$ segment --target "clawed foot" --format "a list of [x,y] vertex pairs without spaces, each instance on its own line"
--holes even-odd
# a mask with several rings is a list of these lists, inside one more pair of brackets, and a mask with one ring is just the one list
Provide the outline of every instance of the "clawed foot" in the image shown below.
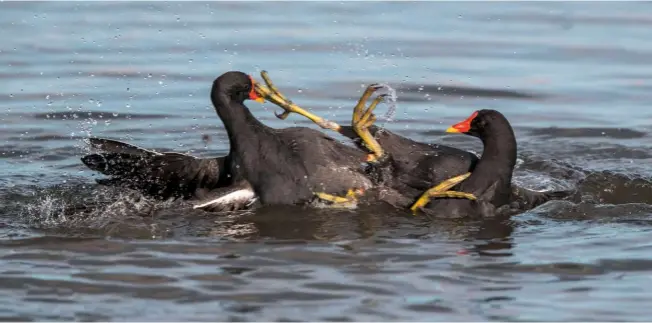
[[474,194],[456,191],[449,191],[450,188],[458,184],[463,181],[471,175],[471,173],[465,173],[465,174],[454,177],[444,181],[434,187],[429,189],[421,195],[421,197],[412,205],[410,209],[412,213],[416,215],[417,211],[422,208],[429,203],[430,199],[438,197],[459,198],[463,198],[471,200],[477,200]]
[[320,192],[315,194],[319,199],[323,201],[330,202],[333,206],[340,207],[349,207],[353,206],[357,204],[358,198],[364,194],[364,189],[349,189],[344,197],[329,194]]
[[254,84],[256,91],[259,95],[285,110],[285,111],[279,114],[275,112],[276,117],[282,120],[286,119],[293,112],[301,115],[309,119],[324,129],[330,129],[336,131],[340,131],[340,125],[334,122],[322,118],[307,111],[293,103],[282,94],[271,81],[267,72],[262,70],[261,75],[266,85],[256,82]]
[[371,84],[365,91],[354,108],[352,119],[352,126],[357,135],[359,136],[365,145],[372,153],[367,158],[367,162],[376,162],[384,156],[384,151],[376,139],[372,135],[369,130],[369,129],[377,119],[373,112],[379,103],[384,101],[387,95],[380,95],[375,98],[369,106],[365,108],[365,105],[373,93],[383,87],[377,84]]

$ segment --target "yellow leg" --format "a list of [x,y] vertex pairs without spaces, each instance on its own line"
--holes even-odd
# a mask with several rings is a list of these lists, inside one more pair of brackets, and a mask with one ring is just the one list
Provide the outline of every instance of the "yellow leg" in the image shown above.
[[[363,94],[354,108],[352,119],[352,123],[353,129],[367,147],[373,153],[368,156],[367,161],[371,162],[375,161],[385,154],[381,146],[367,129],[376,121],[376,116],[372,113],[378,104],[384,100],[385,95],[378,96],[365,110],[365,104],[376,90],[383,87],[373,84],[368,87]],[[292,112],[302,115],[321,127],[339,132],[341,130],[341,126],[335,122],[326,120],[299,107],[278,91],[277,87],[274,85],[266,71],[262,71],[261,75],[266,85],[256,82],[254,84],[255,88],[259,95],[285,110],[283,113],[275,115],[284,121]]]
[[368,129],[376,121],[376,117],[373,112],[377,105],[385,99],[386,95],[381,95],[375,98],[365,111],[364,106],[374,91],[380,88],[378,85],[370,85],[365,91],[354,108],[352,119],[352,128],[361,139],[365,145],[372,153],[368,156],[367,161],[372,162],[377,160],[384,155],[384,151],[379,143],[372,135]]
[[[371,134],[368,129],[376,120],[376,116],[372,113],[378,104],[384,100],[385,95],[379,95],[365,110],[365,105],[373,93],[377,90],[382,87],[372,83],[365,91],[354,108],[352,119],[352,125],[353,129],[363,142],[364,144],[372,153],[368,156],[367,161],[372,162],[377,160],[384,155],[384,151],[378,142]],[[307,111],[293,103],[282,94],[278,90],[269,77],[267,71],[262,71],[261,75],[266,85],[256,82],[254,84],[255,88],[259,95],[285,110],[283,113],[275,115],[284,121],[292,112],[302,115],[321,127],[339,132],[341,130],[341,126],[335,122],[326,120],[318,116]]]
[[426,205],[430,200],[432,198],[438,197],[461,198],[465,198],[471,200],[476,200],[476,198],[473,194],[455,191],[449,191],[450,188],[458,184],[463,181],[471,175],[471,173],[466,173],[449,179],[442,182],[436,186],[429,189],[421,195],[421,196],[409,209],[416,215],[418,209],[420,209]]
[[335,131],[339,131],[341,127],[335,122],[329,121],[307,111],[293,103],[282,94],[278,90],[269,77],[268,73],[262,70],[261,75],[267,86],[261,84],[255,81],[254,85],[256,92],[264,98],[285,110],[282,114],[275,114],[278,118],[284,120],[293,112],[301,115],[309,119],[324,129],[330,129]]

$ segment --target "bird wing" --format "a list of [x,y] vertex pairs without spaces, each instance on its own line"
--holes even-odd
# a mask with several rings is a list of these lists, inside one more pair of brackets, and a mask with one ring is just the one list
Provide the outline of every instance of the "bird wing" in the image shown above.
[[198,189],[211,189],[226,183],[228,176],[225,172],[226,156],[214,158],[198,158],[185,154],[170,152],[157,152],[148,150],[132,145],[114,140],[98,138],[91,138],[89,141],[91,146],[100,150],[100,152],[84,156],[81,160],[88,167],[93,170],[109,176],[110,178],[97,180],[100,184],[112,186],[121,186],[137,190],[144,194],[165,199],[172,197],[182,197],[187,198],[193,196]]

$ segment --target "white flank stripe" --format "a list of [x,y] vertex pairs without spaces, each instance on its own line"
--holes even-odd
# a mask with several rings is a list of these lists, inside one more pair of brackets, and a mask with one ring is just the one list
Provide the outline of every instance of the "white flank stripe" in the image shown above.
[[247,189],[240,189],[225,195],[213,200],[211,200],[202,204],[193,206],[193,209],[203,208],[204,207],[215,204],[224,204],[233,203],[237,201],[247,201],[252,200],[255,196],[254,191]]

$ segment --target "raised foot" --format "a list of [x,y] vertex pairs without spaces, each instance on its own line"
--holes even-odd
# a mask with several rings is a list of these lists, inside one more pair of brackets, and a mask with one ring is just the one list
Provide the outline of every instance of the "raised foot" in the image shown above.
[[369,129],[377,119],[373,112],[379,103],[384,102],[387,95],[380,95],[375,98],[368,107],[364,107],[373,93],[383,87],[377,84],[373,84],[368,86],[354,108],[352,119],[352,127],[356,134],[359,136],[363,143],[371,152],[367,157],[367,162],[376,162],[384,156],[384,150],[370,132]]
[[261,75],[266,85],[256,82],[253,84],[257,93],[264,98],[285,110],[285,111],[279,114],[275,113],[276,117],[283,120],[287,118],[292,113],[297,113],[309,119],[322,128],[337,131],[341,128],[339,124],[322,118],[303,109],[295,104],[281,93],[278,90],[269,77],[268,73],[262,70]]
[[321,200],[326,202],[330,202],[331,206],[338,207],[351,207],[356,205],[359,197],[364,194],[364,189],[349,189],[344,197],[339,196],[321,192],[315,193],[315,196]]
[[463,198],[471,200],[477,200],[476,196],[470,193],[461,192],[457,191],[449,191],[450,188],[458,184],[468,178],[472,173],[466,173],[449,179],[442,182],[436,186],[429,189],[421,195],[417,201],[409,208],[415,216],[417,211],[422,208],[429,203],[431,198],[439,198],[443,197],[452,198]]

